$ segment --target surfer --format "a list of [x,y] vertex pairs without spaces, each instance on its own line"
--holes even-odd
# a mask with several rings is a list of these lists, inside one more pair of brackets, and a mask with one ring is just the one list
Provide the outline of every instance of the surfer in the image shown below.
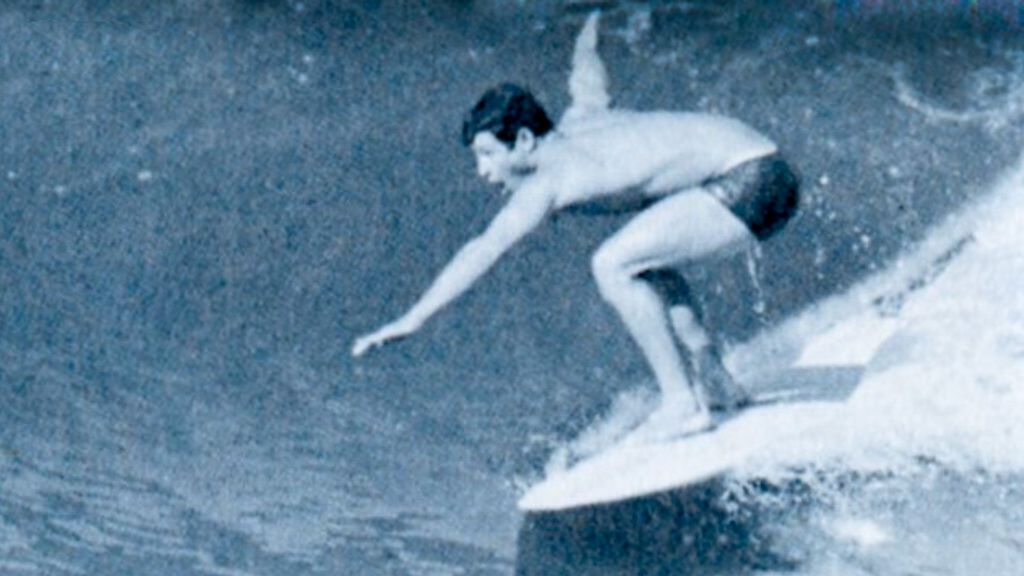
[[503,187],[508,200],[483,233],[462,246],[421,297],[402,317],[355,341],[352,351],[355,357],[386,343],[413,334],[432,316],[467,290],[512,246],[556,212],[633,211],[636,215],[599,247],[592,257],[592,271],[601,297],[614,308],[651,367],[661,391],[659,406],[633,436],[648,442],[700,432],[712,427],[711,409],[736,409],[748,400],[746,393],[731,379],[701,322],[686,284],[676,267],[743,249],[776,233],[796,212],[798,180],[774,142],[738,120],[711,114],[688,112],[638,112],[611,108],[607,90],[607,74],[597,52],[597,14],[591,16],[577,40],[569,83],[572,104],[556,127],[529,91],[508,83],[489,89],[465,117],[461,140],[474,153],[479,176]]

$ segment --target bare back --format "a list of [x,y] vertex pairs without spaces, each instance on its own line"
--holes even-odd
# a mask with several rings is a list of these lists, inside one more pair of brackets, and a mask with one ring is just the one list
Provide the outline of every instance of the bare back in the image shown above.
[[776,144],[740,121],[716,115],[692,113],[609,111],[583,121],[578,121],[545,139],[537,151],[537,174],[550,178],[555,208],[562,208],[622,193],[637,193],[657,197],[694,186],[743,162],[775,152]]

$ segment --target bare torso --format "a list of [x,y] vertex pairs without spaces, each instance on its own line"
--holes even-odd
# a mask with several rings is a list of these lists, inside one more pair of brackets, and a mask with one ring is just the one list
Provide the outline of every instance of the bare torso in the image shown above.
[[552,207],[557,210],[625,194],[640,195],[654,198],[695,186],[742,163],[774,152],[777,146],[769,139],[739,121],[716,115],[693,113],[610,111],[604,114],[562,127],[544,140],[537,150],[536,176],[546,180],[548,193],[552,195]]

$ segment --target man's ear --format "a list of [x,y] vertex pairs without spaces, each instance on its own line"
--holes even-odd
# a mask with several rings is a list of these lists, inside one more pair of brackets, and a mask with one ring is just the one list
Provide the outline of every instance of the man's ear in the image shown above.
[[536,145],[536,138],[532,131],[528,128],[523,127],[518,130],[514,148],[517,152],[524,153],[532,152]]

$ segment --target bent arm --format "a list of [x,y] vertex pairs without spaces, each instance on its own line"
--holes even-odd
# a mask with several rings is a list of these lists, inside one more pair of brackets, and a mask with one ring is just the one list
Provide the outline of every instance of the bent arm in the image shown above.
[[589,16],[576,41],[572,62],[572,68],[568,82],[571,104],[564,114],[560,124],[567,124],[607,110],[610,103],[610,97],[608,93],[608,76],[604,65],[597,51],[598,37],[597,32],[599,13],[595,12]]
[[497,215],[484,233],[465,244],[445,267],[424,294],[403,318],[418,328],[438,311],[465,292],[506,252],[524,236],[538,226],[550,212],[551,203],[547,196],[536,190],[525,187],[515,193],[508,203]]

